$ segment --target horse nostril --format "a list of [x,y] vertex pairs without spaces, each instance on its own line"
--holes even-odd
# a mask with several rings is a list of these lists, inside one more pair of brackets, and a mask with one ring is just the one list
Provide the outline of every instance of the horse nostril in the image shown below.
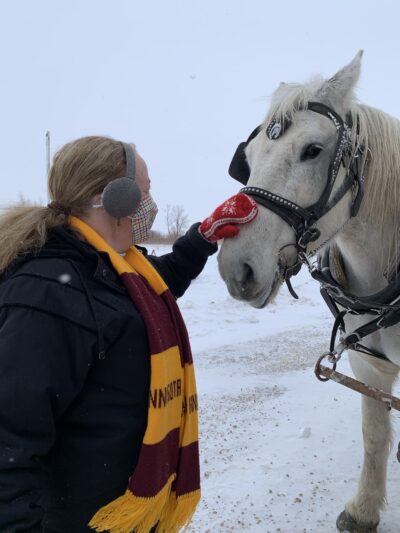
[[242,292],[245,292],[254,282],[255,281],[254,272],[251,266],[247,263],[243,263],[243,269],[241,283],[240,282]]

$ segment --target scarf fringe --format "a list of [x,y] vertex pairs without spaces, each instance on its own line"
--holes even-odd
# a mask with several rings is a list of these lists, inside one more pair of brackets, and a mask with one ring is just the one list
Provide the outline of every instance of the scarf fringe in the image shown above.
[[186,526],[188,525],[192,518],[201,497],[201,493],[199,489],[190,493],[185,494],[177,498],[175,492],[171,492],[169,500],[159,521],[156,531],[158,533],[177,533]]
[[167,483],[159,493],[154,498],[137,498],[128,489],[125,494],[99,510],[91,520],[89,526],[99,532],[106,531],[113,533],[148,533],[157,524],[156,533],[177,533],[190,522],[200,500],[200,489],[177,498],[175,492],[171,492],[171,485],[175,476],[171,476]]
[[160,518],[165,513],[164,509],[168,506],[168,501],[170,496],[172,483],[176,477],[174,473],[156,496],[147,498],[139,497],[135,496],[128,488],[124,495],[111,502],[97,511],[90,521],[89,526],[98,532],[107,531],[111,533],[148,533],[156,525]]

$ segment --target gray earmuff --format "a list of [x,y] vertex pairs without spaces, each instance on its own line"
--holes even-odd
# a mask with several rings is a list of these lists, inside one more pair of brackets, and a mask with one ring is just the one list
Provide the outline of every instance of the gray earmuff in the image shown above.
[[133,214],[137,208],[141,200],[142,194],[135,180],[136,169],[135,156],[135,152],[132,146],[127,143],[121,143],[125,152],[126,164],[126,176],[118,178],[110,182],[104,189],[102,195],[102,204],[107,213],[113,217],[119,219]]

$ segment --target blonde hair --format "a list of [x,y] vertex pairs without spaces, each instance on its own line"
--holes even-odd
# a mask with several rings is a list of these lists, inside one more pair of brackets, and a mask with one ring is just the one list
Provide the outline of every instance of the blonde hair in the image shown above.
[[0,274],[4,271],[16,258],[38,250],[45,244],[50,230],[57,226],[67,226],[69,214],[79,215],[89,208],[94,196],[102,192],[107,183],[125,174],[126,164],[123,146],[120,142],[107,137],[97,136],[88,136],[73,141],[65,145],[55,154],[48,178],[48,190],[51,203],[45,207],[36,205],[23,200],[19,204],[6,208],[0,216],[0,236],[1,240],[0,255]]

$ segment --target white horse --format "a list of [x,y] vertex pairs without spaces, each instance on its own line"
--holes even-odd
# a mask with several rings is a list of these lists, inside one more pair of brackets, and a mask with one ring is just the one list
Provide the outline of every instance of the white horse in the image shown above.
[[[398,265],[400,257],[400,122],[382,111],[357,103],[352,91],[359,77],[362,51],[351,62],[328,80],[317,78],[304,85],[282,83],[273,95],[271,107],[264,122],[239,149],[231,173],[239,173],[239,179],[249,187],[246,191],[261,204],[258,217],[250,224],[242,227],[238,238],[224,241],[218,258],[220,272],[232,296],[258,308],[266,306],[275,296],[283,281],[298,270],[299,262],[329,252],[334,258],[336,266],[330,273],[340,289],[353,296],[347,301],[370,300],[368,295],[387,294],[390,279],[392,289],[389,303],[393,303],[400,292]],[[354,533],[368,533],[377,531],[381,511],[385,503],[387,461],[391,443],[391,422],[388,408],[376,400],[362,397],[362,424],[364,444],[364,461],[357,491],[337,520],[337,529]],[[390,393],[400,367],[400,324],[384,328],[379,325],[370,335],[360,335],[364,351],[349,350],[351,365],[356,378],[370,385]],[[390,309],[384,305],[366,314],[346,313],[343,330],[350,333]],[[344,347],[358,348],[354,339]],[[346,307],[346,301],[340,300],[339,310]],[[365,181],[360,174],[363,168]],[[387,357],[375,357],[371,353]]]

